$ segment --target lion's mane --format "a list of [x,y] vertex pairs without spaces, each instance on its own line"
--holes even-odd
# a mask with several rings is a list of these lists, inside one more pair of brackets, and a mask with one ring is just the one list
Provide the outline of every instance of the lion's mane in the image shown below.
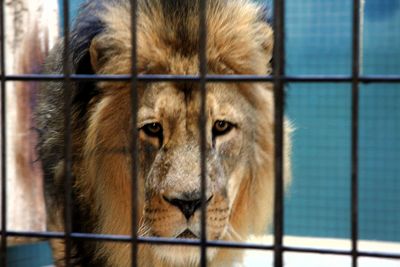
[[[125,81],[116,82],[104,81],[70,81],[70,88],[65,88],[62,82],[45,82],[41,84],[36,115],[40,136],[39,152],[44,171],[49,230],[63,231],[65,151],[65,124],[64,103],[66,89],[71,91],[72,198],[72,231],[77,232],[116,234],[130,234],[131,225],[130,156],[130,139],[119,132],[131,131],[130,120],[130,104],[129,83]],[[251,235],[263,235],[272,219],[274,187],[273,98],[272,86],[267,83],[236,83],[233,97],[250,105],[244,113],[249,117],[244,137],[251,140],[240,149],[240,158],[225,184],[225,193],[229,199],[229,213],[226,219],[231,233],[221,234],[221,239],[242,241]],[[273,37],[272,30],[265,20],[263,7],[248,0],[208,0],[207,25],[207,61],[210,74],[250,74],[265,75],[270,73]],[[137,45],[137,70],[139,74],[198,74],[199,23],[198,0],[163,1],[159,0],[140,0],[138,4]],[[88,1],[81,9],[70,37],[71,69],[72,74],[129,74],[131,70],[131,25],[129,0],[113,0],[109,1]],[[73,254],[75,263],[84,266],[129,266],[130,258],[129,245],[120,243],[84,241],[73,240]],[[163,259],[156,259],[150,245],[140,245],[139,262],[142,266],[183,265],[196,264],[195,260],[188,262],[173,262]],[[53,50],[46,63],[46,73],[63,73],[63,43],[62,39]],[[218,251],[214,249],[209,263],[216,265],[239,260],[239,253],[226,249]],[[285,133],[285,183],[289,183],[289,132]],[[144,197],[147,193],[145,181],[139,181],[139,208],[147,207]],[[53,241],[52,245],[57,259],[63,258],[63,241]],[[138,83],[139,97],[143,97],[147,83]],[[151,161],[139,166],[143,172],[151,170]],[[141,209],[138,216],[143,221]]]

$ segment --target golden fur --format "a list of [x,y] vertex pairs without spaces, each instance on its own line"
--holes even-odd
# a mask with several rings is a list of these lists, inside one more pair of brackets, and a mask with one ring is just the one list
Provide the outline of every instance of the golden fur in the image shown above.
[[[213,240],[227,240],[244,241],[251,235],[261,235],[265,233],[272,216],[274,179],[273,108],[273,93],[271,85],[266,83],[207,83],[207,155],[207,238]],[[176,237],[187,228],[196,235],[200,236],[200,210],[196,211],[188,220],[177,207],[165,200],[198,193],[200,189],[200,153],[198,121],[200,109],[200,94],[198,84],[189,82],[139,83],[138,124],[134,127],[139,130],[139,185],[138,196],[139,216],[138,223],[140,236]],[[101,92],[89,102],[86,129],[77,131],[73,137],[74,149],[80,158],[73,163],[74,182],[73,186],[79,203],[90,207],[95,233],[131,235],[131,158],[129,153],[132,131],[131,119],[130,86],[129,82],[98,82],[96,87]],[[247,0],[224,1],[208,1],[207,24],[207,58],[208,72],[216,74],[266,74],[270,72],[269,62],[271,58],[273,35],[270,26],[264,22],[261,7]],[[142,74],[160,73],[167,74],[198,74],[198,22],[197,1],[189,1],[193,6],[184,19],[188,31],[183,42],[178,19],[175,24],[168,21],[160,1],[139,1],[137,35],[138,57],[137,70]],[[108,4],[100,16],[106,28],[91,41],[89,49],[91,66],[96,74],[129,74],[131,67],[130,6],[123,1],[118,4]],[[139,248],[138,258],[139,266],[197,266],[200,259],[200,249],[194,247],[141,244]],[[130,266],[131,256],[130,244],[111,242],[97,242],[93,251],[94,257],[103,258],[105,266]],[[207,248],[207,255],[210,266],[231,266],[233,262],[240,262],[241,254],[239,250]],[[217,121],[227,121],[235,125],[230,131],[220,136],[214,136],[212,132],[213,126]],[[150,123],[162,124],[162,140],[147,135],[143,128]],[[289,183],[289,132],[285,133],[285,183]],[[56,182],[63,180],[63,164],[59,163],[55,168]]]

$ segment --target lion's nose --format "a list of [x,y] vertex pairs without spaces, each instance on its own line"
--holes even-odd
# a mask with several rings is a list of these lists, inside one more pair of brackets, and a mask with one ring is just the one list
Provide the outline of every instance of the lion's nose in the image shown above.
[[[190,199],[188,199],[168,198],[164,196],[162,197],[168,202],[174,206],[178,207],[184,215],[186,219],[189,219],[195,212],[195,211],[201,207],[201,198]],[[206,200],[206,204],[207,203],[211,200],[212,196]]]

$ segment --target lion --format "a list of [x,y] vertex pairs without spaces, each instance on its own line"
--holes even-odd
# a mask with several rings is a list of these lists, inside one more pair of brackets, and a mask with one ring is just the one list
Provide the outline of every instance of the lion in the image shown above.
[[[138,201],[138,237],[151,237],[200,239],[201,197],[200,134],[199,123],[201,95],[199,82],[193,81],[138,82],[136,90],[138,97],[137,125],[132,125],[131,81],[104,81],[81,80],[71,82],[69,87],[64,89],[62,81],[43,82],[39,91],[36,118],[40,132],[38,149],[45,175],[45,193],[49,231],[64,231],[65,135],[64,99],[66,89],[71,91],[71,137],[72,232],[131,235],[133,193]],[[244,241],[251,235],[264,235],[272,219],[274,186],[274,117],[273,86],[269,83],[239,82],[208,82],[206,98],[206,188],[204,193],[206,200],[206,240]],[[137,10],[137,73],[142,74],[166,74],[199,75],[199,0],[139,0]],[[207,0],[207,36],[206,63],[209,74],[244,74],[265,75],[271,72],[270,64],[273,46],[273,31],[265,19],[263,7],[249,0]],[[70,45],[72,74],[130,74],[132,68],[131,47],[131,8],[128,0],[87,1],[82,7],[70,36]],[[130,243],[87,241],[72,239],[72,263],[83,266],[130,266],[132,261]],[[139,266],[197,266],[200,261],[200,249],[193,246],[140,243],[136,260]],[[210,266],[229,266],[242,260],[240,250],[207,247],[207,261]],[[63,39],[51,52],[45,64],[45,73],[62,74]],[[134,130],[138,132],[138,191],[132,192],[132,166],[131,147]],[[285,131],[285,185],[290,181],[290,159],[289,131]],[[53,239],[52,246],[57,265],[62,265],[64,254],[63,240]]]

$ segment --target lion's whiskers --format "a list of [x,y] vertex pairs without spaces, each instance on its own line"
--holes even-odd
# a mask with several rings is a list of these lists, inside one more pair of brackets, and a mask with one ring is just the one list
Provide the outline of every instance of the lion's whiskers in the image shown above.
[[144,220],[143,219],[142,217],[139,223],[139,227],[138,232],[137,231],[138,236],[147,236],[149,233],[151,229],[149,224]]
[[148,235],[150,231],[150,227],[147,225],[143,225],[145,226],[140,227],[138,231],[138,236],[144,236]]

